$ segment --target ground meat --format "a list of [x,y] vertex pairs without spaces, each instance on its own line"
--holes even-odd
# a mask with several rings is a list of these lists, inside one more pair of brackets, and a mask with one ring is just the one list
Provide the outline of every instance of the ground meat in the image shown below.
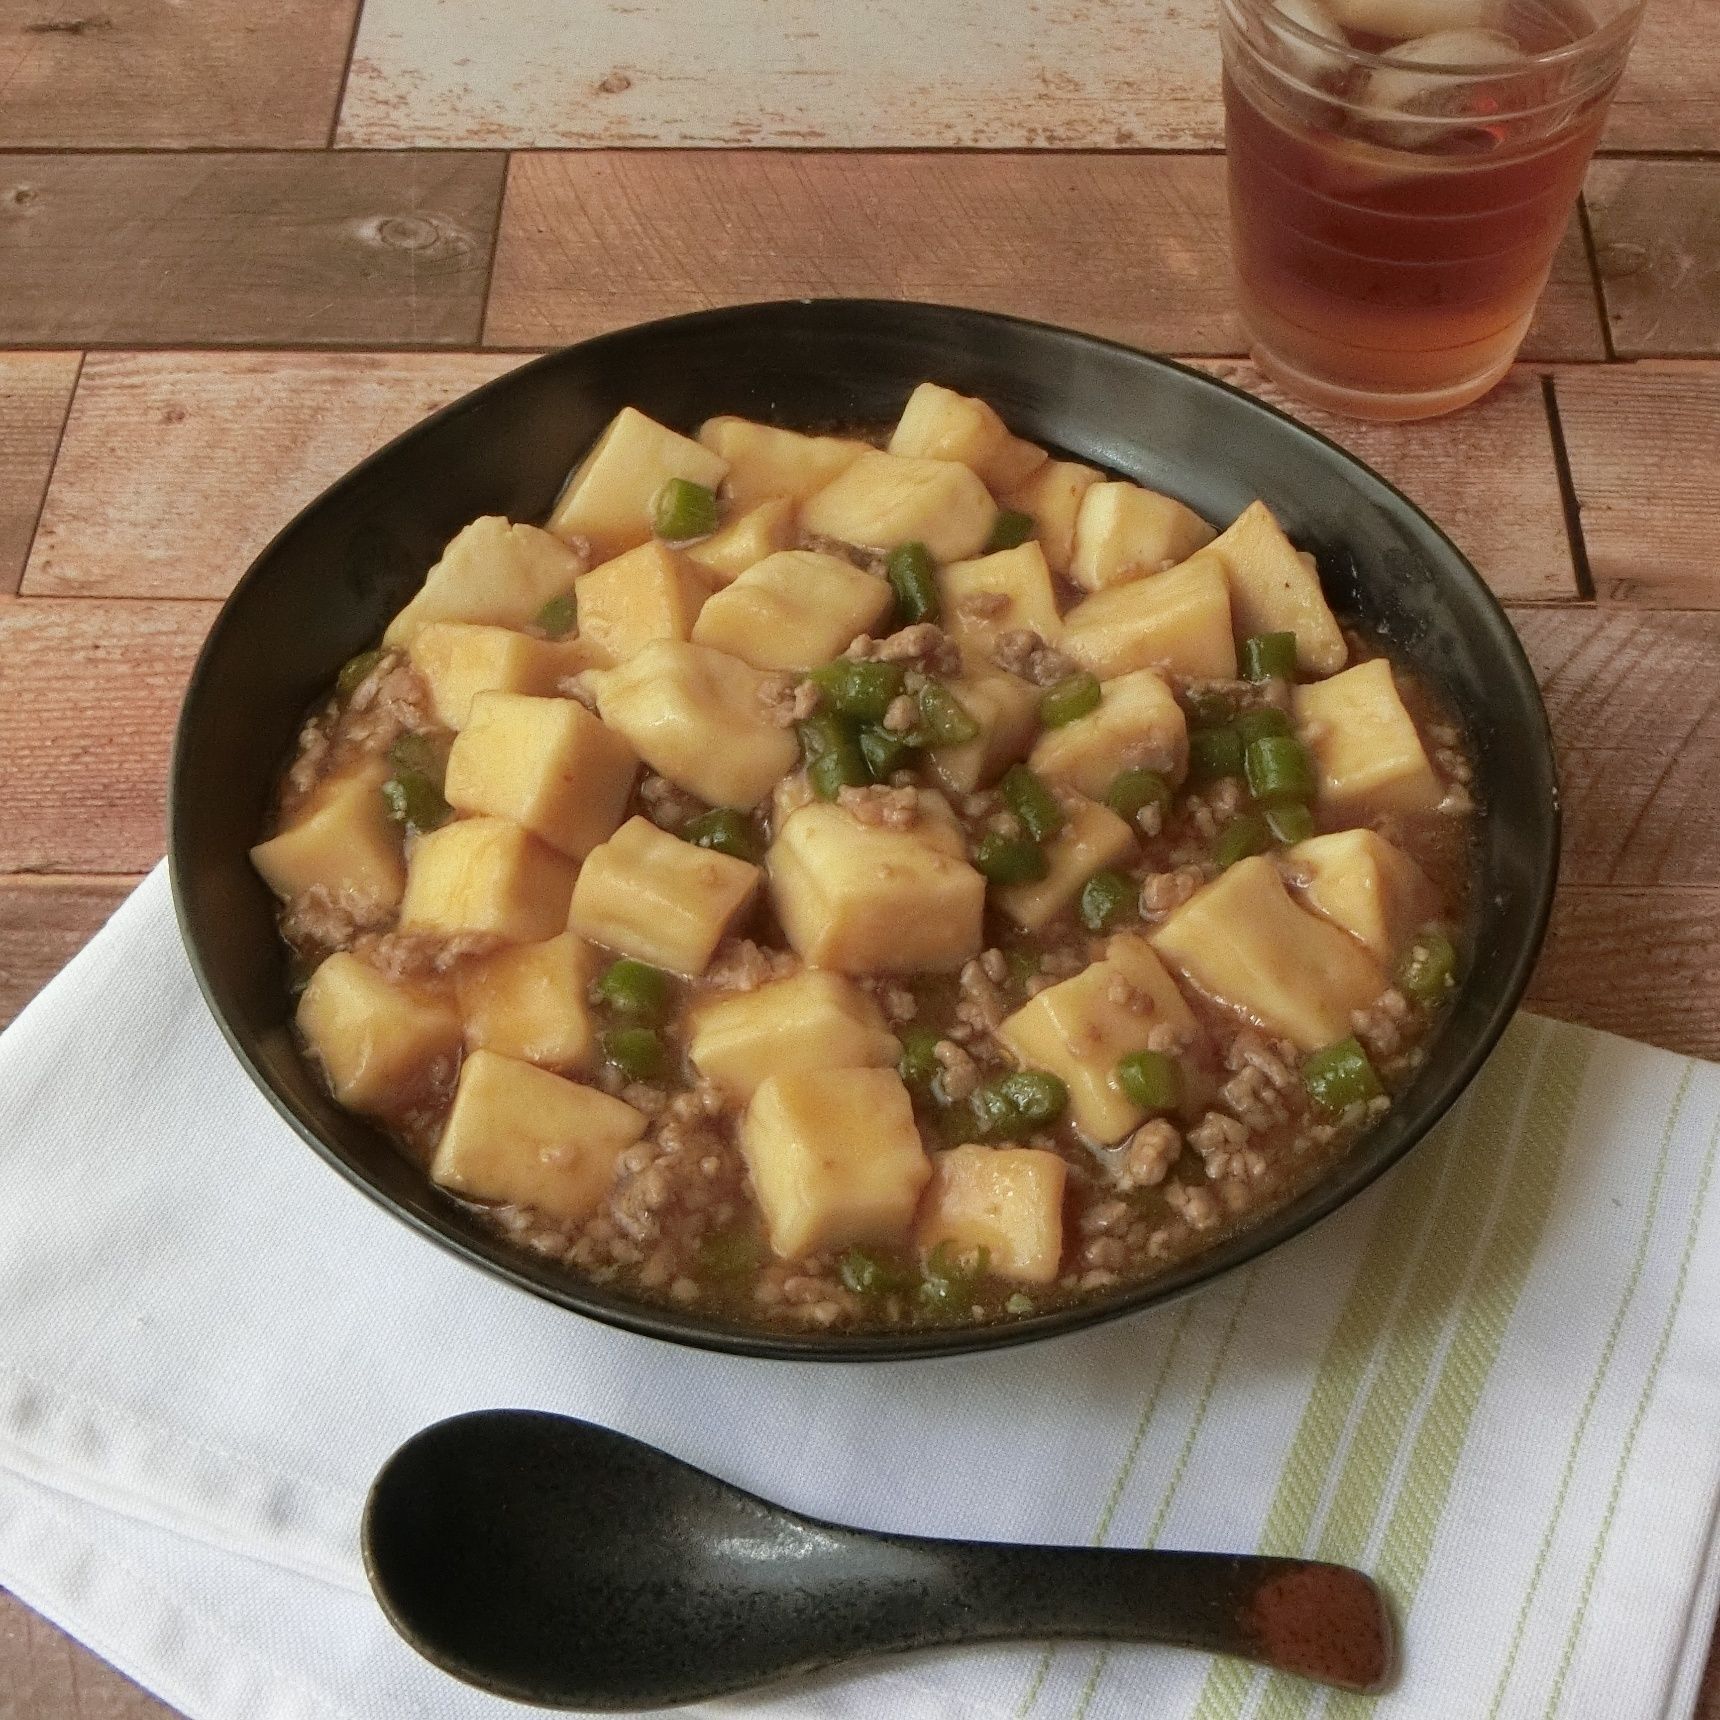
[[959,975],[960,994],[955,1011],[957,1021],[975,1033],[992,1034],[1008,1012],[1008,1006],[1003,993],[996,982],[987,974],[980,959],[967,961]]
[[1153,1024],[1148,1033],[1147,1049],[1169,1055],[1177,1055],[1185,1050],[1197,1035],[1193,1029],[1163,1021]]
[[816,714],[822,702],[822,694],[817,685],[809,680],[785,673],[767,676],[759,683],[758,697],[769,721],[778,727],[787,728]]
[[392,981],[413,980],[447,972],[462,961],[488,954],[501,946],[503,940],[491,933],[470,932],[447,935],[422,931],[393,931],[379,934],[367,933],[356,938],[352,952]]
[[284,786],[288,805],[309,792],[321,778],[331,747],[335,713],[330,710],[318,714],[304,725],[298,738],[296,756],[286,775]]
[[981,968],[987,978],[999,985],[1005,984],[1009,976],[1009,962],[1003,951],[996,948],[990,948],[982,952],[979,958]]
[[863,635],[851,644],[846,653],[849,658],[864,661],[915,663],[934,674],[951,675],[958,673],[961,667],[960,649],[935,623],[924,622],[911,625],[879,640]]
[[1357,1036],[1372,1053],[1383,1058],[1397,1051],[1402,1041],[1404,1027],[1411,1015],[1411,1007],[1402,992],[1394,986],[1381,994],[1372,1006],[1352,1013],[1351,1024]]
[[403,733],[421,731],[432,727],[427,688],[407,658],[395,652],[384,652],[377,664],[360,683],[348,700],[340,726],[342,739],[364,752],[382,752]]
[[799,960],[790,951],[766,949],[747,938],[730,938],[719,945],[704,976],[706,983],[718,989],[737,991],[752,991],[773,980],[787,977],[799,969]]
[[595,690],[585,671],[558,679],[555,689],[559,695],[573,700],[593,712],[597,712],[597,699]]
[[966,1049],[951,1038],[938,1040],[933,1053],[941,1069],[940,1083],[946,1097],[957,1103],[969,1097],[977,1089],[980,1079],[978,1065]]
[[1300,1081],[1293,1066],[1296,1060],[1295,1047],[1287,1041],[1268,1042],[1264,1035],[1253,1029],[1244,1029],[1238,1032],[1225,1051],[1225,1065],[1233,1071],[1249,1067],[1261,1072],[1278,1092],[1289,1094],[1299,1089]]
[[1106,989],[1106,999],[1110,1004],[1133,1013],[1148,1013],[1153,1007],[1152,998],[1134,986],[1119,972],[1109,979]]
[[1127,1202],[1119,1199],[1103,1200],[1087,1207],[1081,1215],[1078,1227],[1082,1236],[1112,1236],[1127,1230],[1132,1218],[1132,1211]]
[[866,787],[844,786],[838,792],[837,803],[861,824],[901,831],[913,828],[920,820],[920,805],[917,792],[911,787],[890,787],[871,785]]
[[919,709],[917,701],[905,692],[892,700],[883,717],[883,727],[889,732],[895,734],[908,734],[914,730],[919,720]]
[[639,782],[638,793],[647,817],[661,828],[675,830],[703,811],[703,803],[664,777],[647,771]]
[[1169,872],[1150,874],[1143,880],[1140,896],[1140,914],[1149,921],[1161,919],[1188,901],[1205,882],[1203,869],[1194,865],[1186,865]]
[[296,947],[326,953],[348,947],[365,921],[360,915],[372,916],[367,923],[380,924],[392,917],[392,908],[379,910],[375,904],[357,904],[332,897],[324,885],[315,885],[291,899],[281,916],[281,929],[288,941]]
[[982,622],[994,619],[1006,612],[1010,605],[1010,598],[1006,593],[993,590],[976,590],[961,597],[957,604],[958,611],[967,619]]
[[1262,1070],[1247,1064],[1220,1088],[1220,1096],[1239,1121],[1250,1131],[1263,1132],[1286,1120],[1288,1111],[1278,1091]]
[[1047,643],[1036,633],[1028,629],[1013,629],[1000,634],[992,646],[993,661],[1006,670],[1042,686],[1049,686],[1073,673],[1076,667],[1071,659]]
[[862,986],[875,998],[888,1021],[893,1025],[911,1022],[918,1014],[918,1002],[913,992],[906,986],[884,977],[872,976],[861,981]]
[[1199,1231],[1215,1228],[1221,1220],[1220,1204],[1211,1191],[1202,1187],[1172,1181],[1165,1186],[1165,1198],[1167,1203],[1187,1224],[1192,1230]]
[[1117,1186],[1125,1191],[1159,1186],[1182,1151],[1183,1141],[1177,1129],[1165,1119],[1155,1119],[1144,1124],[1130,1137],[1118,1163]]

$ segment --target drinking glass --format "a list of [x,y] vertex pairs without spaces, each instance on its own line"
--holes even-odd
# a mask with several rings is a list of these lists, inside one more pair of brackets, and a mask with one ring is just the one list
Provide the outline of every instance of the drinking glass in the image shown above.
[[1642,0],[1220,0],[1232,249],[1237,299],[1258,367],[1292,393],[1339,412],[1374,419],[1413,419],[1452,411],[1480,397],[1506,373],[1529,326],[1635,34]]

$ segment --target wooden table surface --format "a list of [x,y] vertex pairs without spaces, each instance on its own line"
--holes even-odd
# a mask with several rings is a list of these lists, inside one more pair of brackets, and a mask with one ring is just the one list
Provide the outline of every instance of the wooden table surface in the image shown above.
[[[533,352],[628,322],[717,303],[812,293],[922,297],[1040,316],[1190,359],[1263,394],[1226,301],[1224,198],[1214,39],[1206,0],[1047,0],[1019,9],[977,0],[586,0],[512,0],[477,11],[388,0],[0,0],[0,1022],[11,1018],[162,854],[163,772],[181,684],[218,603],[255,552],[298,507],[379,441]],[[1720,0],[1655,0],[1519,369],[1485,404],[1444,422],[1384,429],[1307,416],[1395,480],[1445,524],[1509,607],[1541,679],[1560,748],[1568,817],[1562,886],[1533,1006],[1683,1051],[1720,1053]],[[0,1594],[0,1720],[131,1720],[168,1712],[15,1601]],[[1720,1720],[1720,1660],[1700,1712]]]

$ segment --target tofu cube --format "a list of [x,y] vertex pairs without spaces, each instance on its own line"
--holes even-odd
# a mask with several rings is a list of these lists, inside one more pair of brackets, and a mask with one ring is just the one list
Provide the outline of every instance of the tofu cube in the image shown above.
[[447,935],[488,934],[510,943],[535,943],[555,935],[564,928],[576,864],[519,826],[501,818],[482,816],[459,819],[417,838],[408,863],[406,888],[400,914],[400,928]]
[[1135,933],[1119,933],[1110,940],[1103,960],[1038,993],[1001,1023],[996,1035],[1024,1067],[1048,1071],[1064,1081],[1069,1091],[1070,1116],[1085,1137],[1102,1145],[1120,1141],[1143,1121],[1146,1114],[1125,1095],[1115,1076],[1121,1058],[1147,1048],[1154,1029],[1166,1025],[1192,1041],[1199,1029],[1185,999],[1145,938]]
[[590,676],[602,721],[624,737],[651,769],[711,805],[749,809],[765,798],[799,759],[799,747],[793,731],[771,722],[762,697],[766,674],[726,654],[697,645],[660,641],[648,645],[622,666]]
[[1229,578],[1233,626],[1240,637],[1272,632],[1292,632],[1296,635],[1298,668],[1304,673],[1325,676],[1343,669],[1349,651],[1338,622],[1326,602],[1312,559],[1299,554],[1264,503],[1256,500],[1212,543],[1211,550],[1223,561]]
[[916,1243],[928,1255],[942,1243],[965,1255],[983,1247],[991,1275],[1023,1283],[1046,1284],[1056,1279],[1062,1253],[1062,1206],[1068,1166],[1057,1153],[1041,1149],[964,1144],[933,1156],[933,1173],[916,1222]]
[[763,877],[758,867],[728,855],[681,841],[637,815],[586,858],[573,890],[568,925],[579,937],[685,976],[702,975],[720,941],[749,908]]
[[592,666],[592,657],[580,638],[552,642],[506,628],[482,624],[441,622],[426,624],[414,636],[407,654],[428,690],[435,722],[454,731],[465,727],[473,698],[480,692],[504,692],[545,697],[555,694],[560,682]]
[[728,653],[762,671],[809,670],[839,655],[860,634],[868,632],[890,608],[894,596],[887,581],[840,558],[808,550],[784,550],[748,569],[706,603],[691,634],[695,643]]
[[552,1218],[575,1223],[593,1214],[607,1198],[620,1154],[643,1134],[647,1118],[622,1100],[521,1061],[485,1049],[468,1056],[429,1175],[437,1185],[474,1201],[525,1206]]
[[1081,502],[1088,490],[1103,479],[1099,470],[1072,461],[1046,460],[1025,483],[1004,496],[1005,507],[1028,514],[1034,520],[1034,534],[1054,575],[1068,575],[1074,554],[1076,524]]
[[1233,679],[1238,672],[1227,577],[1221,560],[1202,551],[1176,568],[1099,592],[1079,602],[1066,616],[1059,648],[1102,680],[1147,667],[1195,678]]
[[1376,657],[1325,680],[1296,686],[1291,699],[1296,732],[1314,759],[1319,778],[1318,807],[1325,821],[1336,823],[1360,822],[1385,813],[1414,814],[1433,811],[1444,797],[1444,789],[1397,688],[1388,660]]
[[696,1008],[687,1053],[702,1077],[730,1094],[746,1100],[769,1075],[801,1071],[866,1067],[894,1068],[901,1056],[901,1045],[888,1027],[875,1000],[855,983],[836,973],[809,968],[749,992],[719,994]]
[[1104,681],[1100,706],[1088,715],[1042,733],[1029,758],[1033,769],[1047,779],[1094,799],[1103,799],[1121,770],[1147,767],[1177,784],[1187,772],[1187,720],[1170,687],[1156,671],[1143,668]]
[[1077,517],[1069,574],[1075,583],[1093,593],[1166,570],[1180,563],[1214,539],[1214,530],[1204,519],[1173,498],[1124,481],[1104,481],[1089,486],[1082,496]]
[[1040,881],[996,888],[994,895],[998,907],[1022,929],[1036,932],[1072,905],[1092,874],[1132,858],[1136,846],[1133,828],[1107,807],[1085,797],[1071,796],[1065,804],[1066,824],[1044,848],[1049,865],[1048,875]]
[[928,381],[917,386],[906,404],[887,448],[890,454],[913,458],[930,458],[962,463],[971,469],[995,492],[1010,490],[1025,482],[1048,458],[1044,450],[1012,435],[994,409],[983,400],[963,395]]
[[406,880],[401,831],[388,815],[380,790],[388,768],[378,759],[323,781],[309,796],[286,829],[250,849],[252,863],[273,892],[283,900],[291,900],[317,886],[358,925],[374,925],[385,919],[401,901]]
[[409,647],[420,628],[433,622],[454,621],[518,628],[527,625],[551,599],[568,594],[588,565],[585,557],[548,532],[528,524],[513,524],[501,516],[482,516],[466,526],[450,541],[415,597],[397,614],[384,633],[385,646]]
[[771,498],[786,498],[797,504],[835,479],[870,448],[866,442],[845,438],[809,435],[724,414],[707,420],[698,431],[698,441],[728,464],[723,494],[738,508],[747,508]]
[[1005,632],[1028,629],[1047,643],[1058,643],[1063,627],[1049,568],[1038,542],[1031,540],[1015,548],[953,563],[936,574],[943,628],[958,642],[970,664],[989,666],[997,639]]
[[444,797],[456,810],[512,820],[576,861],[613,833],[623,818],[639,765],[629,744],[575,700],[486,691],[473,700],[468,724],[457,736],[447,761]]
[[1201,992],[1309,1052],[1350,1035],[1352,1013],[1371,1006],[1388,984],[1386,972],[1352,937],[1294,903],[1274,862],[1259,855],[1234,864],[1175,911],[1150,936],[1159,956]]
[[[863,824],[835,804],[817,802],[799,809],[781,827],[766,857],[772,903],[791,946],[810,965],[851,973],[953,972],[980,951],[986,880],[966,861],[961,833],[951,819],[925,815],[908,831]],[[922,806],[939,798],[928,793],[921,796]]]
[[576,583],[580,637],[594,665],[605,668],[627,661],[651,641],[664,639],[684,641],[690,638],[698,615],[715,584],[705,570],[676,551],[654,542],[640,546],[594,568]]
[[683,552],[687,559],[705,571],[714,587],[725,585],[754,564],[777,552],[792,547],[797,529],[797,504],[785,497],[762,501],[736,516],[710,537],[688,546]]
[[921,541],[934,561],[942,563],[974,556],[989,538],[998,510],[983,482],[967,467],[949,461],[905,458],[870,450],[802,504],[801,525],[807,533],[884,552],[911,541]]
[[978,724],[980,733],[971,741],[926,750],[925,765],[945,791],[960,797],[992,784],[1007,768],[1025,756],[1038,729],[1039,688],[1007,673],[975,671],[948,682],[949,689]]
[[587,993],[595,965],[594,955],[582,941],[567,932],[542,942],[508,947],[461,966],[455,978],[467,1045],[563,1072],[592,1069],[597,1061],[597,1040]]
[[461,1044],[460,1016],[449,1002],[429,991],[390,981],[369,964],[348,952],[335,952],[319,964],[299,998],[296,1025],[322,1068],[336,1101],[350,1109],[371,1114],[400,1114],[424,1098],[435,1076],[450,1069]]
[[1309,838],[1286,851],[1284,858],[1289,878],[1306,905],[1359,940],[1383,965],[1392,966],[1439,910],[1437,889],[1408,854],[1371,829],[1357,828]]
[[894,1070],[865,1068],[785,1073],[769,1077],[756,1089],[741,1123],[739,1141],[774,1253],[783,1260],[852,1245],[900,1243],[907,1237],[920,1196],[931,1175],[906,1088]]
[[716,491],[728,474],[728,462],[711,449],[664,426],[629,405],[620,411],[573,473],[551,515],[549,530],[560,538],[585,540],[596,560],[608,559],[648,541],[652,535],[651,509],[658,493],[670,479],[684,479]]

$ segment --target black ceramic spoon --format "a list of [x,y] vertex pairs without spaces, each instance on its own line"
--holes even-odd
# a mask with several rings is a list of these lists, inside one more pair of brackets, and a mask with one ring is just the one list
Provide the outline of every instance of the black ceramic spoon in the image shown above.
[[805,1518],[737,1489],[642,1442],[579,1420],[532,1411],[494,1409],[445,1420],[412,1438],[383,1465],[366,1504],[362,1533],[366,1572],[386,1616],[414,1649],[451,1674],[500,1696],[551,1707],[609,1711],[680,1703],[740,1690],[881,1651],[985,1640],[1052,1637],[1166,1644],[1237,1656],[1355,1691],[1379,1690],[1391,1672],[1392,1630],[1382,1596],[1366,1576],[1344,1567],[1291,1559],[1181,1552],[1004,1545],[872,1533]]

